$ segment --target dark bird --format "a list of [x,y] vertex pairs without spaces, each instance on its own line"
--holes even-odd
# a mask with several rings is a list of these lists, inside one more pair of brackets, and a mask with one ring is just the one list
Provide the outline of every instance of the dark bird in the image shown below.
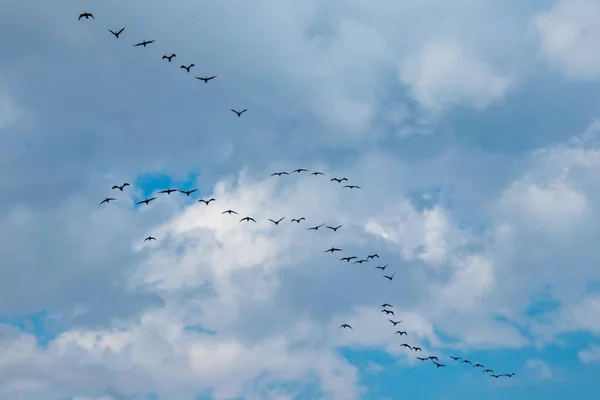
[[174,53],[170,55],[163,55],[162,59],[167,59],[169,63],[170,62],[171,62],[174,57],[176,57],[176,53],[175,55]]
[[152,236],[149,236],[145,238],[144,241],[144,242],[147,241],[153,241],[151,240],[157,241],[157,239]]
[[191,63],[193,64],[187,65],[189,66],[181,65],[180,67],[181,69],[185,69],[189,74],[191,68],[195,66],[195,64]]
[[151,197],[153,198],[147,198],[144,200],[138,202],[135,204],[141,204],[146,203],[144,204],[149,205],[150,202],[156,199],[156,197]]
[[394,311],[385,309],[381,310],[381,313],[386,313],[387,315],[392,314],[390,315],[394,315]]
[[434,365],[435,364],[437,368],[441,367],[445,367],[447,365],[436,363],[438,362],[433,361]]
[[317,230],[325,224],[320,224],[320,225],[306,229],[308,230],[312,230],[319,231]]
[[123,191],[124,187],[129,186],[131,185],[128,183],[123,183],[121,186],[117,185],[115,185],[111,188],[114,190],[115,189],[120,189],[118,190]]
[[369,261],[365,259],[362,259],[355,261],[354,264],[361,264],[365,262],[367,262]]
[[503,375],[497,375],[491,374],[490,376],[494,378],[498,378]]
[[344,249],[334,248],[336,247],[331,247],[331,248],[325,251],[326,252],[330,252],[332,253],[337,251],[341,251]]
[[242,114],[247,111],[247,109],[241,110],[243,111],[239,111],[232,109],[230,110],[235,113],[238,117],[241,117]]
[[383,271],[387,268],[388,264],[387,264],[383,266],[377,266],[374,268],[381,269]]
[[439,361],[437,357],[435,356],[429,356],[428,358],[431,360]]
[[107,197],[98,205],[101,205],[105,203],[110,203],[110,201],[118,200],[116,198],[108,197]]
[[324,175],[324,173],[316,171],[310,174],[311,176]]
[[485,368],[484,366],[478,363],[472,366],[474,367],[478,367]]
[[248,222],[252,221],[252,222],[256,223],[256,220],[250,217],[246,217],[242,218],[239,222],[247,221]]
[[422,361],[428,360],[428,358],[415,357],[418,359]]
[[152,40],[148,41],[143,41],[132,46],[137,47],[141,46],[145,47],[149,44],[156,42],[154,41],[156,40]]
[[367,259],[371,259],[378,258],[379,260],[379,255],[377,254],[370,254],[372,255],[368,255]]
[[202,202],[206,204],[207,205],[211,202],[216,200],[215,198],[211,198],[208,200],[202,199],[198,200],[198,202]]
[[116,32],[109,29],[109,33],[110,32],[117,38],[119,38],[119,36],[125,29],[125,27],[122,28],[118,31]]
[[160,191],[158,192],[161,193],[167,193],[165,194],[170,195],[170,193],[174,192],[178,192],[179,191],[178,189],[174,189],[168,188],[168,189]]
[[303,220],[306,220],[304,219],[306,218],[302,217],[298,219],[292,219],[291,222],[295,222],[299,223]]
[[217,77],[217,75],[213,75],[215,76],[207,77],[194,77],[197,79],[204,81],[204,83],[206,83],[211,80]]
[[297,173],[304,172],[308,172],[308,170],[302,168],[298,168],[300,169],[297,169],[291,172]]
[[389,321],[395,326],[403,321],[394,321],[390,319],[387,320]]
[[336,227],[328,226],[325,227],[329,229],[330,229],[335,232],[340,228],[343,226],[341,225],[340,225]]
[[289,173],[285,172],[277,172],[270,175],[272,176],[276,176],[289,175]]
[[191,193],[193,193],[197,191],[199,189],[194,189],[192,190],[179,190],[179,192],[185,194],[189,197]]
[[346,324],[342,324],[341,326],[340,324],[340,328],[346,328],[353,329],[350,325]]
[[410,350],[414,349],[409,345],[405,343],[402,344],[398,346],[400,347],[404,347],[409,349]]
[[491,369],[487,369],[482,372],[486,373],[491,373],[495,372]]
[[286,217],[284,217],[280,218],[280,219],[276,221],[271,219],[267,219],[276,225],[277,225]]
[[510,378],[515,375],[515,373],[506,373],[508,374],[505,374],[503,375]]
[[348,181],[348,179],[346,178],[333,178],[331,179],[330,180],[330,181],[334,181],[340,183],[343,181]]
[[393,307],[392,305],[388,303],[385,303],[380,306],[384,308],[387,307],[393,308]]
[[422,348],[418,347],[413,347],[412,351],[413,349],[415,352],[420,351],[422,352]]
[[342,187],[346,188],[355,189],[355,188],[357,189],[361,189],[361,187],[356,185],[346,185]]
[[358,257],[354,256],[350,256],[352,257],[344,257],[340,259],[340,261],[344,261],[348,262],[352,260],[352,259],[356,259]]
[[463,357],[458,357],[450,356],[450,358],[456,361],[457,361]]
[[224,214],[234,214],[238,215],[238,213],[230,209],[228,210],[227,210],[221,213]]
[[396,331],[395,334],[403,335],[407,335],[407,332],[405,331]]
[[465,363],[472,364],[470,361],[465,359],[466,360],[464,360],[460,363]]
[[392,280],[395,275],[395,273],[390,276],[384,275],[382,276],[390,281],[392,281]]
[[96,19],[95,18],[92,13],[86,12],[80,14],[78,20],[80,20],[82,18],[89,19],[91,17],[92,19]]

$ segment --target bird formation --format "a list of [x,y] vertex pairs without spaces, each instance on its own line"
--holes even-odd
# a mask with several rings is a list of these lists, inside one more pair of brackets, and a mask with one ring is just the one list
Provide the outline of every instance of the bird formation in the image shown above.
[[[493,370],[479,363],[474,364],[470,361],[457,356],[448,356],[456,363],[469,365],[473,368],[480,368],[485,373],[494,378],[506,377],[511,378],[515,373],[506,373],[498,374]],[[368,263],[380,257],[376,252],[362,257],[354,255],[344,256],[338,259],[342,262],[358,264]],[[309,176],[325,176],[323,172],[317,171],[311,172],[304,168],[299,168],[289,172],[283,171],[271,173],[271,177],[279,177],[310,172]],[[390,316],[394,316],[393,305],[384,302],[381,306],[381,313],[386,315],[393,328],[404,321],[395,320]],[[168,188],[157,192],[161,195],[169,195],[175,192],[181,193],[189,197],[199,189],[193,189],[187,190]],[[389,264],[373,266],[382,271],[382,278],[392,282],[397,272],[389,273],[385,272]],[[321,224],[306,228],[318,232],[320,228],[324,227],[334,233],[344,226]],[[429,356],[427,357],[415,357],[421,361],[431,361],[436,368],[447,367],[447,364],[441,364],[437,356]],[[423,352],[422,348],[402,342],[399,346],[415,352]],[[148,205],[157,199],[158,195],[135,202],[136,205]],[[144,40],[132,45],[135,47],[146,47],[153,44],[156,40]],[[115,38],[119,39],[125,30],[124,26],[118,30],[108,30]],[[217,74],[212,76],[196,76],[195,78],[206,83],[217,78]],[[238,221],[242,223],[258,223],[256,219],[251,216],[245,216]],[[345,177],[331,177],[328,181],[341,184],[349,180]],[[79,15],[78,20],[85,19],[96,19],[91,12],[84,12]],[[162,55],[162,59],[170,63],[178,56],[174,53]],[[323,252],[332,254],[345,251],[344,249],[333,246]],[[119,185],[114,185],[112,189],[121,192],[130,184],[126,182]],[[276,227],[287,217],[281,217],[277,219],[266,219]],[[214,198],[202,199],[196,201],[207,206],[212,202],[218,201]],[[115,197],[105,197],[99,205],[108,204],[118,199]],[[299,224],[306,221],[305,217],[291,218],[290,223]],[[245,108],[241,110],[230,109],[237,117],[241,117],[248,109]],[[361,190],[361,186],[350,184],[346,184],[341,187],[352,190],[356,189]],[[195,64],[191,63],[187,65],[183,65],[179,67],[189,73]],[[220,214],[239,215],[237,211],[228,208]],[[396,330],[395,334],[401,336],[408,335],[407,330]],[[351,325],[345,323],[340,325],[340,329],[354,329]],[[158,241],[155,237],[149,236],[144,239],[144,242]]]

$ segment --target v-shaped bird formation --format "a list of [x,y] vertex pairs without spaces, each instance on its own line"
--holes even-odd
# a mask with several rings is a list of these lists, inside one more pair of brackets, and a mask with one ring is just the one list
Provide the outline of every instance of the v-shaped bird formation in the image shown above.
[[[469,360],[459,356],[447,356],[453,364],[462,365],[479,370],[493,378],[512,378],[516,373],[500,373],[479,363],[474,364]],[[357,255],[344,255],[345,249],[338,247],[332,246],[322,251],[326,253],[340,253],[344,254],[338,261],[360,265],[381,258],[377,253],[372,253],[362,257]],[[179,193],[189,197],[199,189],[185,189],[167,188],[157,192],[157,195],[136,201],[135,204],[141,206],[148,206],[162,195],[171,195],[171,193]],[[299,168],[290,172],[282,171],[272,173],[270,177],[281,177],[306,173],[310,176],[318,177],[327,175],[319,171],[310,171],[304,168]],[[385,303],[380,306],[382,315],[388,318],[391,327],[394,328],[404,321],[393,319],[395,313],[391,304]],[[329,181],[351,191],[363,189],[358,185],[350,184],[347,177],[330,177]],[[344,225],[340,224],[334,225],[323,222],[313,226],[309,225],[306,231],[318,231],[323,227],[333,235]],[[381,271],[381,277],[392,284],[397,272],[388,272],[389,263],[382,265],[377,265],[373,268]],[[440,362],[438,356],[430,355],[425,357],[415,357],[421,361],[429,361],[436,369],[446,367],[447,363]],[[278,216],[274,218],[269,218],[266,222],[271,224],[274,229],[286,220],[286,216]],[[397,345],[415,353],[423,352],[423,348],[407,343]],[[125,27],[116,30],[108,29],[109,33],[113,35],[116,39],[120,39],[125,31]],[[238,222],[256,224],[263,221],[257,221],[253,216],[243,216]],[[288,221],[293,224],[307,224],[307,218],[295,216]],[[134,47],[146,47],[155,43],[155,40],[144,40],[133,44]],[[112,190],[123,192],[126,187],[131,186],[130,183],[125,183],[112,185]],[[234,210],[229,208],[221,212],[224,217],[234,215],[239,218],[240,214]],[[96,19],[91,12],[84,12],[79,15],[78,20]],[[197,76],[194,78],[207,83],[219,75]],[[162,55],[162,59],[170,63],[178,56],[174,53]],[[117,201],[118,197],[105,197],[99,204],[99,206]],[[205,199],[201,198],[196,201],[207,206],[212,202],[219,202],[214,198]],[[189,74],[195,63],[189,63],[188,65],[183,64],[179,67]],[[235,109],[230,109],[237,117],[241,117],[248,109]],[[409,335],[407,330],[396,330],[393,334],[400,337]],[[147,242],[158,242],[158,239],[152,236],[148,236],[142,241]],[[339,328],[350,330],[354,329],[349,323],[342,323]]]

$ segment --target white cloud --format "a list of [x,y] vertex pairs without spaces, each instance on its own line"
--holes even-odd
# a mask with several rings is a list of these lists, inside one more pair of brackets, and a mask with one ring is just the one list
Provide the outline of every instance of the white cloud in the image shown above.
[[530,359],[526,361],[525,367],[532,372],[540,379],[546,380],[554,377],[553,371],[547,363],[540,359]]
[[580,360],[585,363],[588,364],[593,363],[600,362],[600,346],[594,345],[584,350],[579,351],[578,355]]

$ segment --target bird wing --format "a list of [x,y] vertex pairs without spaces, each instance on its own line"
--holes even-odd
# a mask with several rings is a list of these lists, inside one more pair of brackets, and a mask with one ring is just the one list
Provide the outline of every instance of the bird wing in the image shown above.
[[123,28],[119,30],[117,34],[121,34],[125,29],[125,27],[123,27]]

